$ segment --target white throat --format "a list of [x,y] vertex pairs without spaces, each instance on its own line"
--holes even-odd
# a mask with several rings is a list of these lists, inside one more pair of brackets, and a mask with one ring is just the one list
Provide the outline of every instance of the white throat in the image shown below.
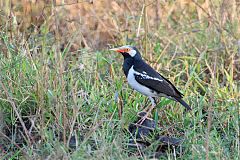
[[135,56],[137,52],[135,50],[131,50],[128,52],[131,57],[134,57]]

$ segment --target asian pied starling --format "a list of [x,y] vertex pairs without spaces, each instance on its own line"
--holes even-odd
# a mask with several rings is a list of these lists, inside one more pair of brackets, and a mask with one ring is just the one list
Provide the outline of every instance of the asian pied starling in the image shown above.
[[148,115],[156,105],[154,97],[165,97],[176,101],[182,104],[187,110],[191,110],[191,108],[183,99],[182,101],[183,95],[183,94],[179,92],[176,88],[172,83],[157,72],[149,65],[143,60],[137,48],[132,46],[127,45],[117,48],[110,49],[110,50],[118,52],[122,54],[124,58],[123,69],[123,70],[128,82],[132,88],[136,90],[144,95],[148,96],[152,103],[151,108],[149,108],[142,122],[146,119]]

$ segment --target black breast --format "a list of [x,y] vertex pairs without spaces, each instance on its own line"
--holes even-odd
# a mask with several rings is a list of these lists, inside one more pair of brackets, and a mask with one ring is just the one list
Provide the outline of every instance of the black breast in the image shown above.
[[123,69],[125,76],[127,77],[129,70],[133,65],[133,58],[129,58],[131,57],[127,58],[124,58]]

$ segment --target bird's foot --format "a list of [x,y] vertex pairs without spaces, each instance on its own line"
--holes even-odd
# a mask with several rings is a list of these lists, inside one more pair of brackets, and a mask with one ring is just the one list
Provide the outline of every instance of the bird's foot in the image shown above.
[[151,113],[155,106],[156,105],[152,105],[152,106],[146,108],[146,111],[141,112],[137,115],[142,118],[137,122],[137,124],[142,125],[143,122],[147,119],[150,114],[151,117]]
[[138,122],[137,123],[137,124],[142,125],[145,120],[148,119],[152,119],[147,117],[150,115],[151,117],[151,113],[149,111],[147,112],[143,111],[143,112],[138,113],[138,115],[140,118]]

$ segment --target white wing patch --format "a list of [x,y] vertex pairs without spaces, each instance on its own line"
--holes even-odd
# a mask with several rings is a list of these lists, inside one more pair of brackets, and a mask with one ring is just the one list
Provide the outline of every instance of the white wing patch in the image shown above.
[[145,86],[142,85],[136,81],[135,76],[134,74],[138,73],[140,73],[135,71],[134,72],[133,67],[131,67],[128,74],[127,79],[130,86],[134,89],[143,94],[147,96],[156,97],[158,96],[157,92],[153,91]]
[[155,80],[161,82],[162,82],[164,81],[158,78],[151,77],[146,74],[141,73],[137,72],[133,69],[133,66],[132,66],[129,71],[127,78],[128,82],[132,88],[143,94],[147,96],[154,97],[168,97],[168,96],[162,93],[157,93],[157,92],[150,89],[143,85],[142,85],[136,81],[135,76],[136,75],[142,76],[140,77],[143,79],[150,79]]
[[135,74],[139,76],[141,76],[140,79],[147,79],[145,80],[149,79],[154,80],[161,82],[163,82],[163,80],[155,77],[152,77],[148,75],[147,74],[144,70],[143,73],[140,73],[136,71],[134,71],[134,75]]

